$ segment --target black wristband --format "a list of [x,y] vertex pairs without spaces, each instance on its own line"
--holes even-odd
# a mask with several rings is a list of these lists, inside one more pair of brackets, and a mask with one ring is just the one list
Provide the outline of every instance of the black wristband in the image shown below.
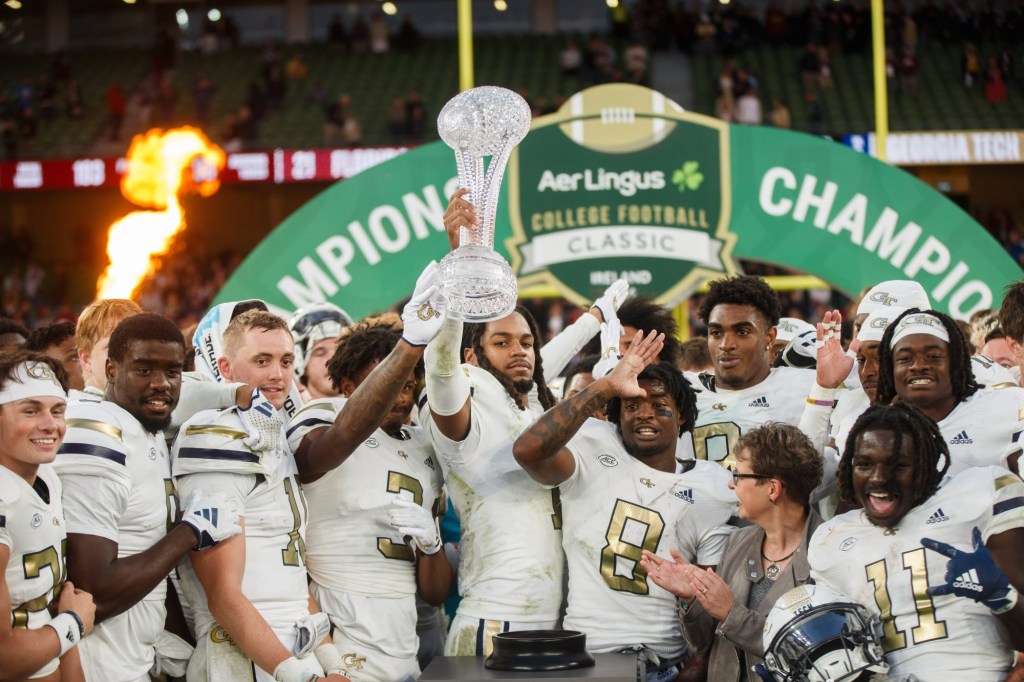
[[72,610],[69,610],[62,612],[70,615],[74,618],[78,625],[80,636],[81,639],[85,636],[84,629],[84,624],[81,618],[77,613]]

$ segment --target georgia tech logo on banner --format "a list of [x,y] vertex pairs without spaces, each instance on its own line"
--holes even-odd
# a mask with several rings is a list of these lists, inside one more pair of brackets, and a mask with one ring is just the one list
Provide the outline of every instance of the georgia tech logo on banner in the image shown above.
[[521,286],[552,284],[568,298],[585,303],[621,276],[633,286],[670,305],[686,298],[704,280],[738,272],[731,253],[737,237],[729,231],[731,199],[729,128],[725,123],[688,114],[662,94],[636,85],[614,84],[592,88],[572,96],[558,112],[537,120],[528,136],[515,151],[509,165],[509,211],[513,236],[505,243]]

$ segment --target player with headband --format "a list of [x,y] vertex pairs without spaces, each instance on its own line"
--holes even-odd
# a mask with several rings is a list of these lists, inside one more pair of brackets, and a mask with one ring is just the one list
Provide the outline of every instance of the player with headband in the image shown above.
[[67,373],[58,361],[35,352],[19,351],[0,354],[0,611],[9,611],[12,617],[0,620],[0,668],[5,679],[60,680],[83,680],[77,645],[92,629],[95,612],[92,596],[65,581],[65,552],[66,534],[59,479],[51,467],[65,432]]

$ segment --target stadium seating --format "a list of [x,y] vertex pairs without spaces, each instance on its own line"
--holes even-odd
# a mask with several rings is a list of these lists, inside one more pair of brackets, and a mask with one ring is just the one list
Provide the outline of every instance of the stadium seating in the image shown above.
[[[296,52],[304,56],[309,73],[304,82],[289,82],[284,107],[269,113],[261,126],[258,147],[296,147],[322,146],[325,107],[341,93],[351,94],[353,111],[361,123],[364,144],[391,144],[387,118],[393,99],[404,99],[414,90],[421,93],[427,110],[426,140],[436,138],[432,119],[458,87],[458,55],[454,39],[422,39],[416,52],[391,52],[381,55],[348,53],[322,44],[286,45],[279,49],[284,63]],[[890,96],[890,129],[895,130],[1018,128],[1024,120],[1024,92],[1018,86],[1008,85],[1008,102],[992,106],[985,100],[982,82],[969,91],[961,85],[960,47],[934,43],[921,45],[918,93]],[[146,50],[84,51],[72,55],[73,70],[85,96],[85,114],[78,120],[68,118],[60,97],[54,122],[41,123],[32,156],[47,158],[87,154],[100,136],[107,117],[105,94],[112,82],[121,81],[129,94],[150,74],[151,56]],[[582,79],[563,77],[557,64],[565,36],[512,35],[477,38],[475,45],[475,82],[499,84],[551,102],[586,86]],[[225,116],[236,113],[246,101],[250,82],[262,83],[259,46],[244,46],[236,50],[209,55],[196,52],[184,54],[173,78],[181,123],[194,122],[192,85],[197,74],[206,73],[216,85],[207,132],[217,141]],[[874,129],[871,58],[866,54],[832,55],[835,87],[819,90],[825,133],[837,135]],[[808,130],[808,116],[797,66],[802,47],[761,45],[736,55],[737,66],[751,68],[758,78],[766,116],[776,95],[790,108],[794,129]],[[725,60],[719,55],[695,55],[692,60],[695,110],[713,115],[717,77]],[[0,58],[0,92],[11,93],[26,74],[35,81],[50,69],[48,56],[12,54]],[[323,84],[325,103],[311,103],[309,90],[318,78]],[[983,64],[995,48],[983,45],[980,50]],[[126,128],[128,135],[141,130]]]
[[[70,157],[86,153],[92,143],[101,133],[107,121],[106,93],[111,84],[120,80],[127,92],[146,74],[150,63],[148,51],[103,51],[91,50],[72,55],[73,75],[80,85],[84,107],[82,118],[71,119],[66,112],[63,86],[59,83],[55,117],[49,122],[40,121],[33,157]],[[0,60],[0,92],[12,93],[27,75],[34,85],[37,89],[40,75],[51,73],[49,56],[6,54]]]
[[[985,99],[983,82],[976,83],[970,91],[962,86],[961,47],[932,42],[921,46],[918,55],[920,65],[917,93],[911,94],[889,93],[890,130],[1017,129],[1024,120],[1024,94],[1019,87],[1008,86],[1008,98],[1005,103],[990,105]],[[873,76],[870,54],[837,54],[831,56],[834,87],[818,90],[824,114],[824,133],[833,135],[874,130]],[[752,68],[760,82],[760,90],[765,113],[769,111],[774,97],[780,97],[790,109],[794,129],[808,129],[807,110],[797,66],[803,48],[787,46],[776,48],[764,45],[745,51],[735,57],[737,67]],[[693,61],[696,110],[713,115],[718,77],[725,59],[718,55],[695,55]],[[979,51],[984,64],[995,51],[993,45],[983,45]]]

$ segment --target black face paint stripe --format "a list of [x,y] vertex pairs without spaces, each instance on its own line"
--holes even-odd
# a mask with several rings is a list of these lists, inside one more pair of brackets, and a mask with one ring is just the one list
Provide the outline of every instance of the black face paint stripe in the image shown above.
[[668,418],[672,417],[673,413],[669,410],[658,409],[660,410],[655,410],[655,415],[661,417]]

